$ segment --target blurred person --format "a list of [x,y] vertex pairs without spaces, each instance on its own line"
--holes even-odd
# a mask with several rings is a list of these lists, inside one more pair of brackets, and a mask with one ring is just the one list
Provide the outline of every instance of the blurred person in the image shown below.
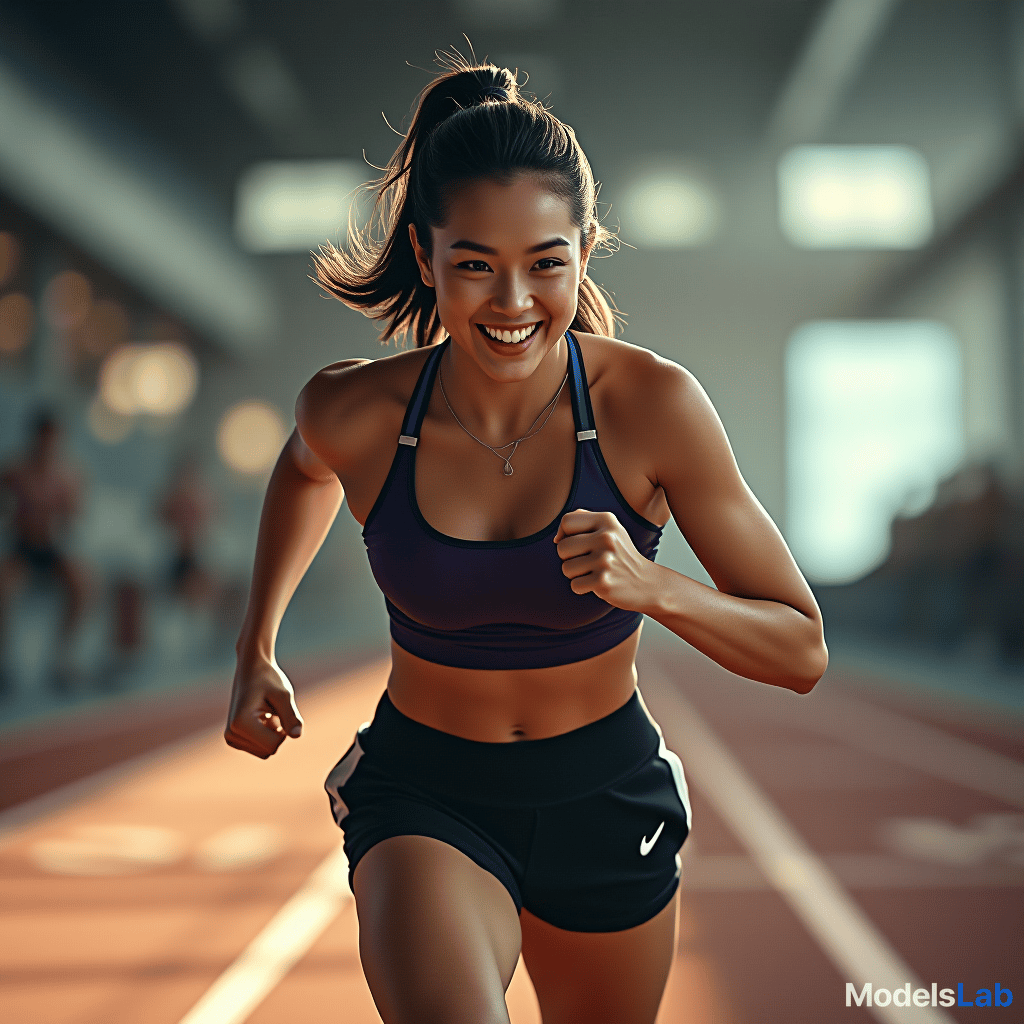
[[211,603],[217,591],[217,583],[214,575],[203,565],[201,551],[210,526],[216,515],[216,503],[210,488],[204,478],[197,459],[190,455],[182,458],[173,470],[167,489],[160,499],[157,510],[159,517],[172,534],[174,547],[168,574],[168,584],[172,593],[190,604]]
[[[74,681],[76,672],[71,659],[71,647],[81,621],[89,593],[89,580],[84,566],[67,551],[67,533],[81,506],[82,484],[79,476],[60,453],[61,429],[56,416],[48,409],[39,409],[31,421],[29,448],[20,459],[0,470],[0,489],[12,499],[11,531],[13,543],[0,563],[0,644],[6,644],[8,625],[14,597],[29,575],[55,581],[64,592],[65,604],[51,677],[53,688],[59,692],[66,692]],[[9,666],[3,665],[5,689],[10,687]]]
[[[237,749],[265,759],[303,728],[291,684],[275,660],[275,641],[284,610],[347,495],[391,617],[392,669],[372,722],[363,724],[326,784],[342,830],[359,920],[361,962],[384,1024],[440,1020],[508,1023],[504,994],[522,951],[546,1022],[652,1024],[674,956],[681,848],[692,823],[683,767],[638,695],[635,659],[645,613],[734,673],[801,693],[810,692],[828,663],[821,618],[813,596],[779,533],[740,475],[723,427],[698,381],[673,361],[617,340],[611,307],[587,276],[588,260],[609,235],[596,219],[593,175],[571,129],[520,92],[510,71],[458,62],[422,92],[411,128],[378,185],[377,223],[344,252],[329,247],[316,258],[320,281],[346,304],[386,322],[384,340],[413,331],[418,347],[376,360],[349,359],[324,368],[303,390],[296,408],[297,425],[268,483],[225,737]],[[672,515],[718,587],[707,587],[654,562],[658,540]]]
[[110,648],[105,668],[101,675],[100,688],[111,690],[118,689],[127,683],[132,672],[139,667],[147,638],[146,623],[147,593],[139,581],[129,576],[122,575],[114,581],[111,591],[111,625],[109,637]]

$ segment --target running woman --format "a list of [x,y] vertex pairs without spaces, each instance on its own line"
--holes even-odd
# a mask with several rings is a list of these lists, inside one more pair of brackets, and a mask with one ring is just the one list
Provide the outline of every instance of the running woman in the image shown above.
[[[295,427],[268,485],[226,736],[230,745],[265,759],[303,728],[291,686],[275,660],[275,640],[282,613],[347,495],[390,617],[392,666],[385,693],[326,782],[334,815],[342,829],[359,920],[360,961],[384,1024],[509,1022],[504,996],[522,951],[546,1024],[652,1024],[674,955],[681,848],[692,822],[683,767],[639,697],[635,661],[644,614],[735,674],[805,694],[828,664],[819,609],[782,537],[745,483],[713,406],[693,375],[669,359],[616,339],[612,309],[587,275],[589,258],[611,237],[597,220],[593,174],[571,128],[520,92],[512,72],[465,62],[437,78],[420,96],[412,124],[377,186],[375,215],[346,251],[329,247],[316,256],[318,278],[338,299],[384,323],[383,341],[411,333],[417,346],[377,359],[348,359],[320,370],[298,397]],[[671,515],[717,586],[712,589],[654,561],[659,539]]]

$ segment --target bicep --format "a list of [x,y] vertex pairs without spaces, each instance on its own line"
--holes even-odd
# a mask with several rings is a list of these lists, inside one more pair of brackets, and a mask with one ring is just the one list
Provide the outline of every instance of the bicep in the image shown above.
[[662,422],[656,470],[675,521],[690,546],[720,591],[739,597],[779,601],[815,618],[820,617],[816,602],[783,537],[742,476],[724,428],[707,394],[692,375],[678,366],[658,388],[662,399],[654,407]]

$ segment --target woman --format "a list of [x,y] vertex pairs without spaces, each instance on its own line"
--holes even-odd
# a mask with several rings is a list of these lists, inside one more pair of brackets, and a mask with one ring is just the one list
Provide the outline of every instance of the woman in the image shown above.
[[[412,330],[418,347],[376,360],[347,360],[325,368],[304,388],[296,409],[297,426],[269,482],[226,736],[229,744],[264,758],[302,730],[291,687],[274,660],[274,641],[283,610],[347,495],[391,617],[392,671],[377,710],[328,779],[333,811],[345,834],[366,978],[384,1022],[508,1022],[504,998],[521,950],[547,1023],[654,1021],[674,951],[680,848],[691,823],[682,767],[638,696],[634,663],[643,613],[652,616],[721,665],[749,678],[807,693],[828,662],[819,610],[785,543],[743,481],[715,411],[697,382],[676,363],[615,339],[612,311],[586,275],[589,257],[609,237],[596,220],[593,174],[571,130],[518,92],[514,76],[493,66],[462,67],[439,78],[422,93],[413,124],[382,179],[375,212],[383,233],[364,232],[346,253],[330,248],[316,260],[320,281],[345,303],[386,322],[385,339]],[[658,537],[672,514],[719,589],[709,588],[653,562]]]

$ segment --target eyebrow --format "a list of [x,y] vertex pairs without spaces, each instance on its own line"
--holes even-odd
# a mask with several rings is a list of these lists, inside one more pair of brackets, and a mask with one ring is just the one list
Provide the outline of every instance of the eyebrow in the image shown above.
[[[498,254],[496,249],[468,240],[458,240],[450,246],[450,250],[463,249],[485,254],[492,255]],[[560,246],[570,247],[570,243],[564,238],[559,237],[540,243],[526,250],[530,254],[536,253]]]

